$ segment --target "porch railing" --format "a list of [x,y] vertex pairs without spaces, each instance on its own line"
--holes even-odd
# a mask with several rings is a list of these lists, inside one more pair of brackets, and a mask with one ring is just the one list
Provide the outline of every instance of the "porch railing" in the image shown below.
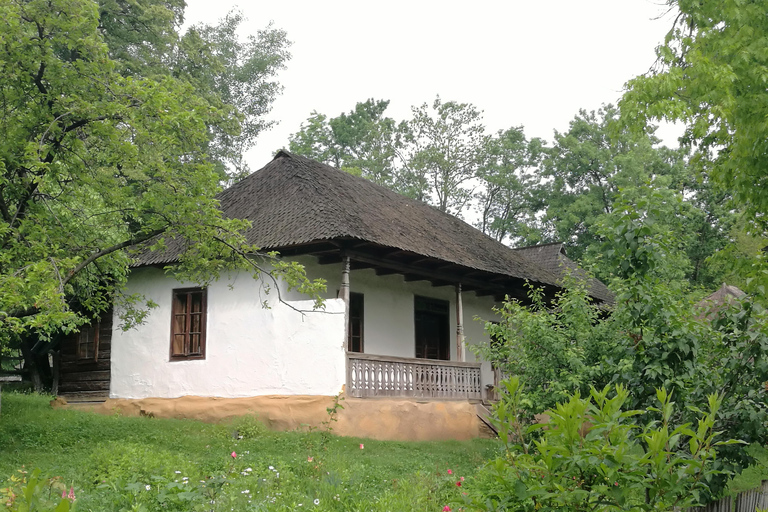
[[353,397],[406,397],[444,399],[481,399],[481,386],[480,363],[457,362],[437,360],[393,357],[353,353],[349,353],[347,369],[347,393]]

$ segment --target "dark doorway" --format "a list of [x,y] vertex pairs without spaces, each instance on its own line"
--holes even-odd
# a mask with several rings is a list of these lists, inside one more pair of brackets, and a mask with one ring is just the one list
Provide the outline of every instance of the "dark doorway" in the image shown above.
[[350,292],[349,314],[348,337],[348,352],[358,352],[362,353],[364,350],[364,338],[363,334],[364,330],[364,295],[361,293]]
[[449,329],[449,302],[441,300],[417,296],[414,299],[415,321],[415,357],[420,358],[450,360]]

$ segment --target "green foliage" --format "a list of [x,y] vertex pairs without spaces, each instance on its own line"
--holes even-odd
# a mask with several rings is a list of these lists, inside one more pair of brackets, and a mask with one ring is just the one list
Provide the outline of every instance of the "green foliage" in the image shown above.
[[544,207],[545,199],[538,168],[546,151],[544,140],[536,138],[527,141],[523,131],[523,126],[519,126],[498,132],[495,136],[488,138],[482,152],[482,161],[476,173],[480,183],[475,196],[481,217],[476,227],[498,241],[512,240],[531,237],[530,227],[536,224],[535,214]]
[[[290,150],[371,180],[409,197],[433,204],[442,211],[458,215],[466,208],[473,194],[470,182],[476,176],[483,157],[486,140],[485,129],[481,122],[481,113],[472,105],[452,101],[444,102],[438,97],[429,105],[425,103],[412,109],[412,119],[398,123],[383,114],[390,101],[372,99],[357,103],[353,111],[334,118],[315,112],[290,139]],[[501,172],[490,168],[494,165],[488,159],[486,176]]]
[[603,378],[601,364],[617,341],[610,322],[604,319],[600,320],[600,308],[591,302],[583,281],[572,278],[563,292],[558,294],[553,305],[547,303],[541,290],[530,286],[528,296],[531,304],[524,305],[517,301],[506,301],[494,311],[503,319],[500,323],[486,323],[486,330],[494,342],[488,345],[476,345],[469,347],[484,359],[492,361],[505,375],[520,376],[529,386],[524,408],[531,414],[539,413],[563,400],[575,390],[588,388],[588,383]]
[[391,442],[329,436],[325,450],[307,452],[307,445],[319,450],[321,432],[271,432],[250,416],[219,424],[141,417],[102,416],[73,410],[52,409],[47,405],[50,397],[4,393],[3,397],[3,415],[0,424],[0,488],[8,487],[7,479],[24,464],[50,475],[61,475],[60,481],[76,489],[78,510],[130,511],[249,510],[290,511],[300,509],[333,511],[368,510],[414,510],[427,512],[441,509],[448,503],[458,501],[464,489],[455,484],[462,477],[469,479],[486,458],[496,451],[496,442],[489,440],[430,442]]
[[[716,472],[712,465],[715,455],[714,445],[731,442],[715,442],[714,422],[723,397],[710,394],[706,413],[701,413],[696,424],[673,425],[674,405],[672,395],[663,390],[656,391],[658,406],[647,410],[625,410],[630,395],[624,386],[606,387],[600,391],[591,388],[589,398],[582,399],[578,392],[549,411],[548,423],[531,426],[527,431],[540,430],[541,436],[533,440],[523,433],[520,416],[521,391],[519,378],[514,377],[505,383],[506,391],[496,411],[506,449],[505,455],[490,462],[479,476],[469,501],[480,510],[582,510],[617,511],[670,510],[699,504],[708,492],[705,482],[708,476]],[[642,414],[659,414],[659,419],[641,427],[632,420]],[[507,435],[510,428],[517,433],[513,436]]]
[[379,100],[369,99],[364,102],[358,102],[352,111],[331,119],[314,111],[297,133],[291,135],[289,147],[293,152],[336,167],[357,176],[361,176],[383,186],[395,189],[398,180],[396,165],[398,158],[400,128],[393,119],[384,116],[384,112],[389,104],[389,100]]
[[768,38],[768,22],[764,15],[768,7],[766,0],[747,2],[739,0],[713,1],[669,0],[678,13],[663,45],[657,49],[658,62],[650,73],[630,80],[620,105],[624,122],[640,130],[652,119],[680,120],[687,127],[682,141],[695,149],[694,163],[705,175],[723,185],[747,212],[759,235],[765,230],[768,196],[764,192],[768,179],[766,160],[768,153],[768,134],[765,119],[768,114],[768,96],[765,85],[768,75],[768,53],[765,49]]
[[7,512],[68,512],[76,510],[76,497],[73,486],[68,490],[60,478],[47,479],[42,477],[40,469],[35,469],[30,473],[25,470],[19,470],[17,474],[11,476],[6,483],[8,487],[0,489],[0,504],[5,505]]
[[623,205],[631,204],[640,209],[657,211],[656,221],[659,229],[673,232],[677,250],[668,253],[676,259],[676,275],[667,277],[677,283],[710,286],[719,285],[722,272],[709,265],[707,259],[729,243],[729,230],[735,221],[735,214],[728,205],[728,194],[714,190],[709,181],[697,179],[685,151],[657,147],[658,140],[651,134],[637,134],[627,129],[616,129],[619,112],[614,106],[607,105],[595,112],[582,111],[571,121],[568,132],[555,134],[555,140],[543,163],[539,179],[545,178],[545,212],[540,221],[531,223],[539,228],[528,232],[528,241],[565,241],[569,249],[569,256],[590,265],[600,279],[609,279],[611,269],[601,255],[603,237],[599,227],[609,218],[622,215]]
[[214,25],[198,24],[181,33],[185,3],[177,0],[164,1],[156,0],[100,0],[99,5],[99,28],[118,71],[124,76],[158,79],[168,76],[191,85],[198,97],[209,103],[212,108],[226,112],[225,118],[211,122],[207,119],[208,139],[202,149],[220,177],[240,178],[248,174],[249,168],[243,157],[244,152],[254,145],[256,137],[275,123],[264,119],[282,88],[275,79],[277,72],[283,69],[290,56],[287,49],[290,44],[284,31],[268,26],[243,40],[236,34],[246,20],[235,9]]
[[[529,292],[533,308],[525,308],[518,303],[508,302],[499,310],[503,322],[487,325],[487,329],[497,341],[482,353],[510,375],[519,375],[529,388],[520,405],[530,415],[541,412],[575,392],[588,393],[591,385],[599,389],[610,384],[620,384],[631,391],[628,405],[633,409],[648,410],[656,402],[656,389],[668,389],[684,407],[675,413],[677,422],[695,423],[698,411],[707,409],[710,394],[724,393],[715,428],[729,438],[748,443],[764,443],[768,441],[764,427],[768,419],[765,384],[768,379],[768,314],[758,302],[735,303],[709,312],[681,297],[680,291],[671,287],[669,277],[674,270],[669,233],[655,222],[659,212],[646,205],[638,209],[627,205],[617,210],[616,215],[607,217],[600,230],[607,242],[602,254],[616,272],[613,283],[616,299],[609,316],[602,313],[582,289],[572,284],[550,304],[545,304],[539,290]],[[752,455],[738,446],[717,445],[717,469],[739,471],[752,462]],[[707,483],[715,496],[725,487],[725,476],[713,473]],[[651,196],[647,205],[656,204]]]
[[[230,16],[221,27],[196,30],[206,69],[197,76],[185,62],[192,56],[176,47],[187,43],[175,31],[181,19],[181,5],[149,2],[104,2],[101,6],[85,0],[34,1],[0,3],[0,268],[0,344],[26,342],[33,337],[47,338],[59,332],[68,332],[110,307],[125,281],[133,247],[150,239],[157,248],[174,239],[187,248],[177,269],[179,276],[204,284],[218,277],[222,270],[245,267],[260,275],[263,270],[250,258],[258,249],[246,243],[241,233],[248,222],[223,219],[214,198],[221,176],[214,167],[229,158],[215,148],[228,147],[237,153],[238,144],[225,137],[254,136],[257,113],[236,100],[239,80],[249,82],[243,93],[262,82],[249,83],[258,67],[256,53],[275,57],[262,71],[267,77],[284,60],[279,34],[232,47],[239,18]],[[276,272],[310,294],[324,285],[308,281],[299,267],[280,266]],[[125,298],[130,311],[142,305],[140,296]],[[126,12],[135,14],[124,27],[120,21]],[[141,38],[144,31],[155,31],[145,44]]]
[[485,127],[481,122],[482,112],[472,105],[453,101],[443,102],[438,96],[430,107],[426,102],[418,107],[412,107],[412,119],[407,122],[408,130],[407,145],[408,159],[405,173],[412,186],[411,192],[419,199],[432,203],[440,210],[459,216],[472,196],[468,182],[475,177],[482,158],[482,149],[486,140]]

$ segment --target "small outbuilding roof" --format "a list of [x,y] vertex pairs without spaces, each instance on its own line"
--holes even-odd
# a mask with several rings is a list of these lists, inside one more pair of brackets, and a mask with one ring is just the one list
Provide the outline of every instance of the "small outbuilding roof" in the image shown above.
[[590,296],[607,303],[612,303],[614,299],[613,293],[608,289],[606,285],[599,280],[589,276],[577,263],[567,257],[565,250],[564,243],[560,242],[550,243],[518,248],[514,250],[563,279],[569,274],[581,279],[587,279],[587,284]]
[[698,306],[709,311],[714,311],[732,303],[736,302],[746,296],[746,293],[741,290],[737,287],[723,283],[720,288],[697,303]]

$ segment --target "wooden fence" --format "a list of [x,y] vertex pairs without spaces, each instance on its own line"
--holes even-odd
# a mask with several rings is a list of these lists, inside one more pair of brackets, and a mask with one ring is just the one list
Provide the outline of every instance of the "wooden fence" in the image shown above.
[[759,510],[768,510],[768,480],[764,480],[759,488],[741,493],[735,497],[727,497],[702,507],[695,507],[687,509],[686,512],[755,512]]
[[406,397],[444,399],[481,399],[480,363],[472,363],[395,357],[350,353],[348,359],[347,389],[351,397]]

